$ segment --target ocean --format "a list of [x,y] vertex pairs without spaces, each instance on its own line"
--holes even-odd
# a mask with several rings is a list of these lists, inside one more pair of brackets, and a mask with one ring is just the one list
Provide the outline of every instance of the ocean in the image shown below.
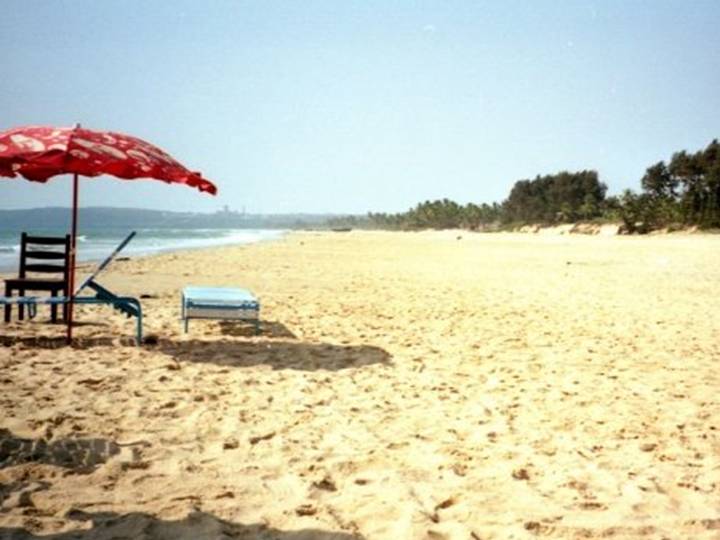
[[[168,229],[159,228],[155,229],[136,229],[137,234],[118,256],[122,257],[147,255],[165,252],[227,245],[246,244],[278,239],[285,235],[287,230],[251,229],[203,229],[185,228]],[[131,232],[128,228],[94,228],[81,231],[78,236],[78,262],[101,261],[114,250],[117,245]],[[17,270],[20,244],[20,233],[14,231],[0,230],[0,272],[11,272]],[[63,236],[68,231],[50,230],[34,230],[28,232],[36,235]]]

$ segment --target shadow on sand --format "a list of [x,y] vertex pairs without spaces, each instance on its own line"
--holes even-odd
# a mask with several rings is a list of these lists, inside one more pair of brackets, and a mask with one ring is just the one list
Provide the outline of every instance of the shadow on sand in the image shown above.
[[[37,463],[62,467],[80,474],[92,472],[95,468],[121,452],[121,445],[109,440],[98,438],[66,438],[54,440],[20,438],[7,429],[0,428],[0,469],[16,465],[28,463]],[[134,444],[133,453],[134,460],[140,457],[140,444]]]
[[[252,337],[256,336],[254,324],[241,321],[234,322],[226,321],[220,321],[219,324],[221,333],[226,336],[245,337]],[[259,336],[271,338],[275,338],[298,339],[284,324],[279,322],[262,320],[260,323]]]
[[[17,345],[21,345],[28,348],[47,349],[57,349],[67,346],[66,336],[16,336],[2,335],[0,338],[0,346],[9,347]],[[78,349],[87,349],[97,347],[124,346],[136,346],[134,337],[80,337],[74,336],[72,347]]]
[[319,343],[315,344],[296,341],[272,341],[252,342],[228,340],[223,339],[210,341],[201,340],[171,341],[160,340],[157,346],[158,350],[179,362],[208,363],[230,367],[247,367],[259,365],[267,365],[277,370],[284,369],[307,370],[336,370],[359,368],[374,364],[391,365],[391,355],[379,347],[366,345],[346,346]]
[[269,527],[263,524],[251,524],[247,525],[223,520],[209,513],[196,511],[181,520],[173,521],[165,521],[144,513],[133,513],[121,515],[109,512],[103,513],[87,513],[72,509],[65,517],[82,522],[91,522],[92,528],[47,535],[35,535],[26,529],[0,527],[0,538],[7,538],[15,540],[40,539],[47,540],[96,540],[113,539],[120,540],[140,538],[147,540],[218,540],[222,539],[265,540],[364,540],[361,535],[339,532],[332,532],[315,529],[306,529],[291,531],[284,531]]
[[[132,455],[129,460],[122,463],[123,469],[144,465],[140,460],[143,447],[149,445],[144,442],[121,445],[110,440],[99,438],[66,438],[51,440],[45,438],[33,439],[18,437],[6,428],[0,428],[0,469],[27,464],[32,465],[37,464],[50,465],[67,469],[70,474],[90,474],[99,466],[121,453],[123,446],[130,446]],[[8,483],[0,482],[0,506],[16,492],[21,507],[33,507],[31,497],[33,493],[49,489],[51,484],[45,481],[32,480],[32,474],[30,477],[22,476]],[[2,533],[0,528],[0,538],[7,538]]]
[[[208,363],[232,367],[248,367],[256,365],[268,365],[275,369],[292,369],[312,371],[321,369],[334,371],[343,369],[358,368],[374,364],[390,365],[392,357],[388,352],[378,347],[369,345],[338,345],[318,343],[305,343],[298,341],[259,341],[253,342],[229,339],[213,340],[194,339],[181,341],[154,338],[145,342],[144,346],[163,353],[180,362]],[[0,336],[0,346],[12,347],[18,344],[28,348],[45,349],[55,349],[66,347],[65,337],[29,336]],[[131,338],[88,337],[86,338],[74,338],[72,348],[77,349],[88,349],[96,347],[116,347],[120,346],[135,347],[135,341]]]

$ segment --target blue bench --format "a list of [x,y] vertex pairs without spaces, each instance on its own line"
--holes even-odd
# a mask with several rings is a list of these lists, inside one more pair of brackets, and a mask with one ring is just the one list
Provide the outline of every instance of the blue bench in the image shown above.
[[184,331],[188,332],[188,324],[190,319],[244,320],[254,323],[256,334],[260,333],[259,320],[260,303],[250,290],[239,288],[211,287],[198,287],[190,286],[184,288],[182,292],[181,317],[184,323]]

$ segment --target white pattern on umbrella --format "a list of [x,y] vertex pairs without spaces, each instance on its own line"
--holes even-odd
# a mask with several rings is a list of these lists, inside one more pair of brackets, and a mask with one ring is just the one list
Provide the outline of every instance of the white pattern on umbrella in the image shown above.
[[108,145],[91,141],[76,137],[72,140],[77,144],[94,152],[109,155],[118,159],[126,160],[127,156],[125,153],[118,149]]
[[132,149],[127,151],[127,154],[132,157],[138,160],[142,161],[146,163],[150,163],[152,161],[150,157],[144,153],[138,150],[137,150]]
[[15,134],[10,136],[10,140],[18,147],[24,150],[33,151],[41,151],[45,150],[45,145],[40,141],[31,137],[26,136],[21,134]]

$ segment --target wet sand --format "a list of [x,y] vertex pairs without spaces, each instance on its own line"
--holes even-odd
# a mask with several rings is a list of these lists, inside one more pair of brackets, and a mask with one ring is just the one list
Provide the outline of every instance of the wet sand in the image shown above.
[[[104,306],[79,310],[76,348],[63,347],[63,327],[49,324],[45,307],[36,320],[3,325],[0,334],[0,538],[226,538],[329,539],[719,538],[720,530],[720,412],[718,364],[720,360],[720,235],[677,235],[638,237],[501,234],[352,232],[348,233],[295,233],[278,242],[163,255],[115,263],[98,281],[119,294],[150,296],[142,300],[152,345],[133,347],[134,323]],[[190,285],[247,286],[261,299],[262,333],[258,336],[246,325],[194,320],[184,335],[180,323],[180,289]]]

